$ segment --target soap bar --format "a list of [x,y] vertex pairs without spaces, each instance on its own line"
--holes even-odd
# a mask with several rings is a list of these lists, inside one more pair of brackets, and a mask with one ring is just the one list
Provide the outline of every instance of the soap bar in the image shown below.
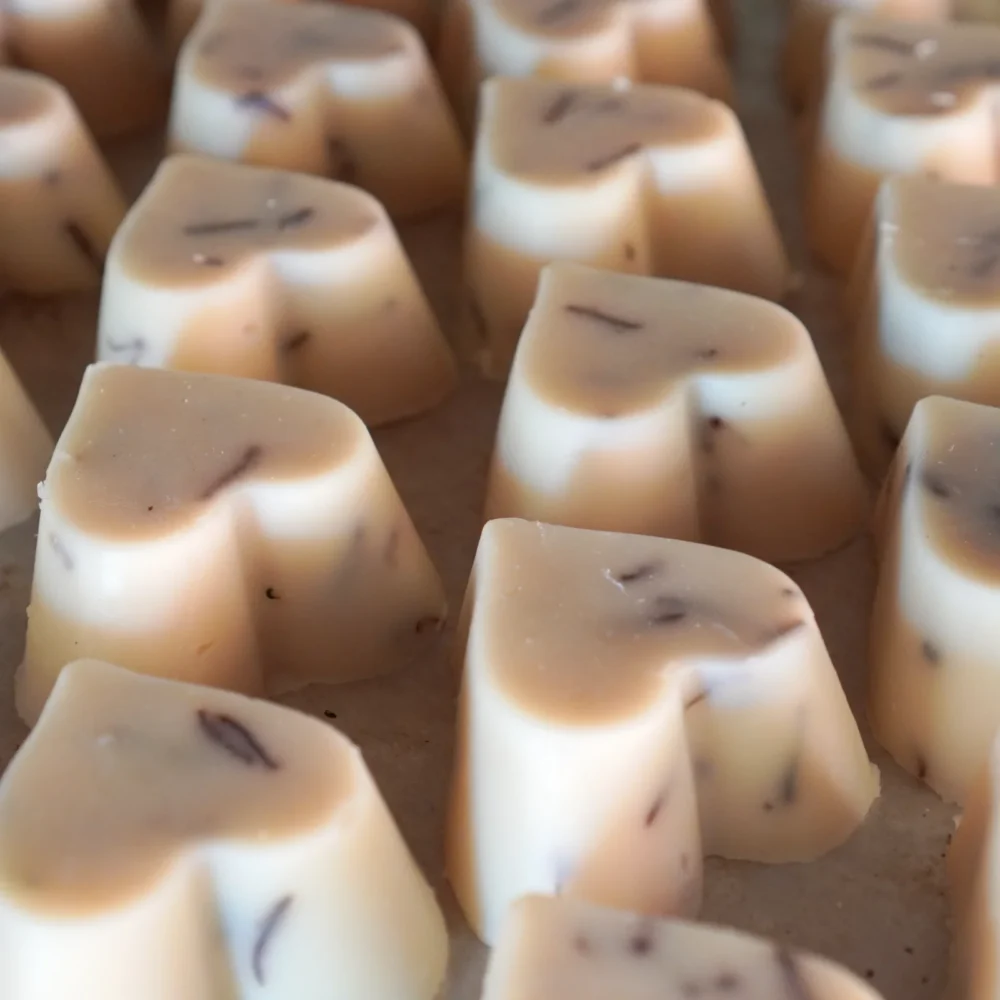
[[[783,81],[787,95],[797,107],[809,107],[822,93],[829,29],[838,16],[860,10],[857,0],[792,0],[789,4],[789,18],[782,59]],[[863,6],[864,14],[888,20],[921,21],[945,21],[950,17],[952,0],[865,0]]]
[[862,528],[868,496],[848,438],[808,332],[795,316],[773,303],[736,292],[670,280],[626,275],[561,261],[546,268],[507,383],[487,492],[486,519],[513,516],[573,526],[704,541],[774,561],[815,558],[847,541]]
[[887,179],[876,200],[872,249],[859,263],[855,379],[853,411],[860,453],[873,475],[882,476],[894,454],[917,400],[935,394],[995,405],[1000,403],[1000,192],[996,188],[946,183],[916,176]]
[[267,382],[122,365],[93,365],[86,371],[74,411],[58,443],[44,483],[25,658],[16,678],[17,710],[33,724],[61,668],[74,658],[94,656],[143,672],[256,694],[278,693],[311,683],[351,680],[396,668],[423,652],[438,632],[446,609],[441,584],[362,421],[343,405],[324,396]]
[[11,1000],[69,997],[80,1000],[164,1000],[224,998],[235,1000],[432,1000],[446,970],[447,937],[442,913],[409,852],[357,748],[328,725],[279,706],[200,686],[147,677],[102,662],[83,660],[66,667],[41,718],[0,781],[0,889],[4,912],[1,931],[3,995]]
[[480,82],[490,76],[541,76],[562,81],[596,83],[622,78],[688,87],[725,100],[731,96],[731,82],[707,0],[649,0],[637,4],[627,0],[449,0],[445,6],[438,62],[444,82],[464,123],[473,124]]
[[53,450],[53,441],[46,427],[6,357],[0,351],[0,531],[4,531],[30,517],[38,509],[38,484],[43,478]]
[[356,188],[325,179],[187,156],[168,157],[117,233],[107,262],[99,323],[98,359],[282,381],[336,397],[371,425],[410,416],[435,406],[453,389],[457,378],[454,359],[384,210],[373,197]]
[[169,65],[141,11],[138,0],[6,0],[4,21],[7,53],[13,62],[51,77],[67,89],[94,133],[101,139],[157,125],[167,107],[169,91]]
[[481,346],[480,363],[492,376],[505,377],[535,294],[540,271],[550,260],[569,259],[619,271],[666,276],[733,288],[769,298],[780,298],[787,285],[789,267],[738,121],[729,107],[688,90],[654,86],[572,85],[532,78],[497,78],[484,83],[473,169],[473,189],[465,243],[465,268],[471,318]]
[[879,995],[845,969],[821,958],[792,951],[782,945],[725,928],[660,919],[608,909],[576,900],[537,896],[526,897],[513,905],[487,969],[482,1000],[535,1000],[546,997],[582,1000],[690,1000],[697,997],[739,996],[742,1000],[880,1000]]
[[64,88],[37,73],[3,67],[0,74],[0,285],[21,292],[43,295],[67,293],[98,287],[109,242],[125,211],[125,202],[109,169]]
[[1000,541],[997,531],[997,484],[1000,480],[1000,408],[931,396],[917,404],[881,497],[879,524],[880,573],[871,625],[871,685],[869,714],[874,734],[901,766],[922,779],[947,800],[962,802],[985,758],[1000,721],[1000,678],[996,666]]
[[460,136],[417,31],[401,19],[376,11],[338,4],[275,3],[270,0],[213,0],[181,49],[173,91],[168,143],[172,150],[331,177],[360,186],[375,195],[394,216],[411,216],[458,204],[464,193],[465,162]]
[[803,593],[779,570],[744,554],[687,542],[552,526],[520,520],[495,520],[484,527],[463,612],[464,666],[447,842],[448,874],[471,927],[488,943],[495,942],[509,904],[526,893],[562,893],[608,906],[652,914],[691,914],[700,902],[702,854],[771,862],[813,859],[842,842],[860,823],[877,793],[878,779]]
[[[391,13],[407,20],[417,28],[426,43],[431,44],[437,33],[439,14],[436,0],[339,0],[348,4],[376,9]],[[203,9],[205,0],[167,0],[167,34],[173,49],[178,49],[195,24]]]
[[813,249],[824,263],[841,272],[848,270],[858,249],[880,181],[889,174],[931,174],[957,183],[992,184],[1000,180],[995,155],[995,68],[1000,56],[1000,26],[948,23],[910,23],[860,16],[839,18],[831,31],[829,76],[810,169],[805,216]]
[[947,858],[947,871],[952,906],[953,948],[953,973],[949,994],[975,1000],[988,1000],[996,995],[999,985],[996,958],[997,943],[995,923],[996,872],[1000,856],[1000,793],[1000,740],[992,740],[987,757],[971,788]]

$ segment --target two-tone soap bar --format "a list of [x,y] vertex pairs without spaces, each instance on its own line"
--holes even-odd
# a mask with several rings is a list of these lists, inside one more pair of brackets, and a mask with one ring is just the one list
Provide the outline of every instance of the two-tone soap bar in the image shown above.
[[482,365],[489,374],[504,378],[532,304],[542,268],[552,260],[571,260],[617,271],[664,276],[730,288],[773,299],[781,297],[788,283],[788,264],[739,123],[727,105],[679,88],[639,85],[573,85],[531,78],[496,78],[484,84],[474,157],[471,201],[465,237],[464,260],[470,316]]
[[409,852],[357,748],[329,725],[276,705],[209,688],[148,677],[97,661],[77,661],[64,670],[42,717],[0,780],[0,991],[7,1000],[220,1000],[432,1000],[444,976],[449,944],[442,914]]
[[560,261],[543,270],[535,303],[518,345],[501,412],[487,491],[486,519],[512,516],[566,525],[709,542],[776,562],[816,557],[846,542],[862,528],[867,505],[866,490],[843,425],[807,329],[790,313],[769,301],[715,287],[622,274]]
[[881,497],[878,530],[880,571],[871,623],[869,714],[874,734],[901,766],[923,780],[948,800],[962,802],[983,765],[1000,724],[1000,671],[997,666],[1000,612],[997,583],[1000,573],[1000,409],[941,397],[929,397],[917,403]]
[[792,950],[780,944],[725,928],[662,919],[605,908],[566,898],[530,896],[513,905],[487,967],[482,1000],[534,1000],[543,996],[583,1000],[688,1000],[692,998],[738,996],[744,1000],[880,1000],[877,993],[847,970],[827,960]]
[[464,123],[473,125],[481,82],[488,77],[537,75],[566,82],[608,83],[617,78],[687,87],[724,100],[732,94],[729,73],[707,0],[651,0],[637,5],[626,0],[451,0],[445,5],[438,61],[444,83]]
[[1000,55],[1000,26],[945,22],[909,23],[864,16],[840,17],[830,32],[828,79],[809,170],[806,204],[806,222],[811,245],[822,262],[841,273],[849,270],[859,249],[880,182],[890,174],[931,174],[943,179],[966,184],[996,184],[998,177],[995,136],[996,68]]
[[326,176],[359,186],[374,194],[393,216],[412,216],[459,204],[464,194],[466,163],[460,135],[418,32],[404,20],[379,11],[341,4],[271,2],[267,0],[213,0],[180,50],[173,92],[168,137],[170,150]]
[[448,824],[448,875],[471,927],[488,943],[496,942],[510,904],[527,893],[563,894],[645,914],[692,914],[700,904],[703,853],[770,862],[813,859],[844,841],[862,821],[878,791],[878,780],[806,599],[788,577],[767,564],[737,552],[686,542],[567,528],[514,519],[487,523],[480,541],[460,626],[463,666],[457,747]]
[[3,67],[0,74],[0,286],[31,294],[59,294],[91,289],[99,285],[106,252],[126,207],[114,177],[65,88],[37,73]]
[[312,683],[350,680],[392,670],[420,656],[440,632],[446,606],[440,581],[362,421],[342,404],[324,396],[264,381],[119,365],[94,365],[85,373],[76,406],[59,440],[44,483],[25,656],[16,678],[17,711],[33,724],[65,663],[82,656],[100,658],[146,673],[257,694],[286,691]]
[[919,176],[897,176],[885,181],[876,202],[870,240],[859,260],[852,295],[855,306],[854,394],[851,408],[853,427],[863,462],[874,475],[882,476],[892,458],[916,403],[925,396],[938,395],[1000,406],[1000,192],[996,188],[948,183]]
[[334,396],[372,425],[411,416],[435,406],[456,386],[456,364],[386,212],[372,196],[350,185],[315,177],[187,156],[166,159],[117,232],[107,261],[98,328],[98,360],[225,374],[282,382]]

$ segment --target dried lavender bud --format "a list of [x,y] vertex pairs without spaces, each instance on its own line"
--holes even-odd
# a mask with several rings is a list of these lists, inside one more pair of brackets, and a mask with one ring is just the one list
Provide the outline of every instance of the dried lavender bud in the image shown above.
[[284,920],[294,898],[290,895],[284,897],[275,904],[262,921],[254,945],[251,958],[251,965],[255,979],[259,985],[264,985],[266,980],[264,962],[268,948],[279,926]]

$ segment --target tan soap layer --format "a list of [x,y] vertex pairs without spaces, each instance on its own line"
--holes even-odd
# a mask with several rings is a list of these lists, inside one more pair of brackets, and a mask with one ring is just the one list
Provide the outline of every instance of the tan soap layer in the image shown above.
[[984,762],[1000,722],[1000,679],[995,664],[996,581],[1000,576],[1000,546],[997,539],[997,483],[1000,470],[1000,409],[932,396],[917,404],[882,497],[879,533],[881,567],[871,628],[871,687],[869,709],[874,734],[902,766],[924,780],[946,799],[962,802]]
[[518,347],[501,414],[487,492],[486,518],[514,516],[566,525],[706,541],[776,561],[815,557],[843,543],[859,530],[865,516],[866,492],[845,431],[807,330],[790,313],[764,300],[708,286],[632,276],[561,262],[543,270],[536,302]]
[[879,786],[811,612],[799,590],[780,571],[739,553],[684,542],[566,528],[515,520],[496,520],[483,530],[464,610],[464,670],[447,846],[448,873],[469,923],[487,943],[495,942],[509,904],[526,893],[559,893],[644,913],[692,913],[699,905],[702,853],[767,861],[806,860],[844,841],[863,818]]
[[[429,45],[437,34],[438,14],[437,4],[430,0],[338,0],[351,5],[384,11],[405,19],[417,28]],[[178,49],[195,25],[204,7],[204,0],[167,0],[167,33],[172,49]],[[299,0],[285,0],[285,2],[299,2]]]
[[0,974],[5,996],[15,1000],[71,995],[79,1000],[269,997],[431,1000],[443,976],[448,945],[444,921],[355,747],[328,725],[274,705],[217,690],[155,679],[95,661],[77,661],[65,669],[43,716],[0,781],[0,944],[8,957]]
[[94,133],[103,139],[156,125],[167,108],[169,68],[150,27],[145,21],[136,0],[75,0],[71,3],[54,4],[49,0],[11,0],[6,6],[5,27],[7,50],[13,62],[49,76],[67,89]]
[[993,188],[954,184],[913,176],[889,178],[880,193],[875,208],[876,237],[871,257],[859,263],[856,327],[854,420],[860,451],[869,469],[878,476],[885,471],[917,401],[933,394],[993,405],[1000,404],[1000,328],[1000,194]]
[[836,17],[857,12],[882,19],[921,22],[945,21],[950,17],[952,4],[947,0],[867,0],[862,6],[850,0],[794,0],[790,5],[789,19],[782,59],[782,72],[785,91],[797,107],[808,107],[821,97],[829,31]]
[[530,896],[512,906],[499,942],[490,959],[481,1000],[532,1000],[539,997],[572,997],[578,1000],[686,1000],[692,996],[736,994],[750,1000],[879,1000],[876,993],[847,970],[821,958],[795,952],[779,944],[728,929],[661,919],[599,907],[573,899]]
[[17,677],[18,711],[33,723],[63,665],[78,656],[104,657],[143,672],[257,694],[368,676],[401,666],[434,640],[446,610],[440,581],[361,421],[343,405],[325,397],[265,382],[126,366],[96,365],[87,370],[74,412],[59,442],[45,481],[25,658]]
[[829,75],[808,182],[806,216],[812,248],[825,264],[843,273],[849,269],[859,245],[881,179],[891,174],[926,174],[963,184],[994,184],[997,180],[994,107],[995,65],[1000,56],[1000,27],[954,23],[892,21],[874,17],[842,17],[831,32]]
[[105,274],[98,338],[99,360],[226,374],[284,382],[333,396],[355,410],[370,426],[412,415],[437,405],[456,385],[456,364],[389,219],[375,199],[354,187],[314,177],[177,155],[166,160],[117,233]]
[[537,76],[569,82],[599,83],[621,78],[686,87],[726,100],[731,96],[731,82],[712,16],[706,0],[655,0],[637,5],[614,0],[451,0],[445,5],[438,61],[445,86],[465,125],[473,127],[480,83],[489,76]]
[[168,144],[172,150],[331,177],[360,186],[375,195],[393,216],[411,216],[457,204],[464,194],[464,153],[457,129],[418,33],[407,22],[382,12],[339,4],[273,3],[268,0],[215,0],[186,40],[179,57],[172,102]]
[[0,351],[0,532],[32,516],[38,507],[37,484],[43,479],[53,448],[53,442],[49,432],[5,356]]
[[781,297],[787,282],[787,262],[738,122],[729,107],[692,92],[667,87],[570,85],[545,80],[497,78],[485,83],[473,169],[474,190],[465,238],[465,270],[473,319],[481,340],[481,362],[489,374],[505,377],[533,301],[540,272],[550,261],[565,259],[618,271],[665,276],[732,288],[770,298]]
[[0,69],[0,218],[0,286],[31,294],[61,294],[97,287],[107,247],[126,209],[113,176],[64,88],[37,73],[4,67]]

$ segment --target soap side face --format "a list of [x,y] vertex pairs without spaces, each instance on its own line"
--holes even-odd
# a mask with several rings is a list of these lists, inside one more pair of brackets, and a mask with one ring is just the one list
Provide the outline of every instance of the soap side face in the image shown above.
[[508,905],[525,892],[558,893],[644,913],[693,913],[699,904],[702,853],[772,861],[813,858],[843,840],[860,822],[877,792],[877,780],[809,609],[800,593],[781,572],[743,555],[696,544],[498,519],[484,528],[463,614],[468,623],[447,843],[448,873],[468,920],[485,942],[495,942]]
[[614,273],[560,261],[543,270],[538,294],[518,346],[501,414],[487,492],[486,518],[514,516],[573,526],[706,541],[777,562],[816,556],[840,545],[860,529],[867,495],[840,417],[806,330],[788,313],[769,302],[719,288]]
[[5,909],[2,944],[13,957],[1,974],[15,996],[73,995],[85,1000],[183,996],[351,996],[376,1000],[386,995],[431,1000],[443,976],[447,952],[446,929],[432,894],[409,854],[355,747],[328,726],[278,706],[199,686],[149,678],[93,660],[67,666],[38,725],[0,782],[0,889]]
[[137,670],[251,693],[280,692],[323,678],[355,678],[389,670],[432,650],[446,611],[441,584],[363,425],[347,408],[325,397],[265,382],[134,367],[101,365],[90,368],[46,479],[25,660],[17,677],[19,711],[33,722],[61,666],[79,652],[116,659]]

